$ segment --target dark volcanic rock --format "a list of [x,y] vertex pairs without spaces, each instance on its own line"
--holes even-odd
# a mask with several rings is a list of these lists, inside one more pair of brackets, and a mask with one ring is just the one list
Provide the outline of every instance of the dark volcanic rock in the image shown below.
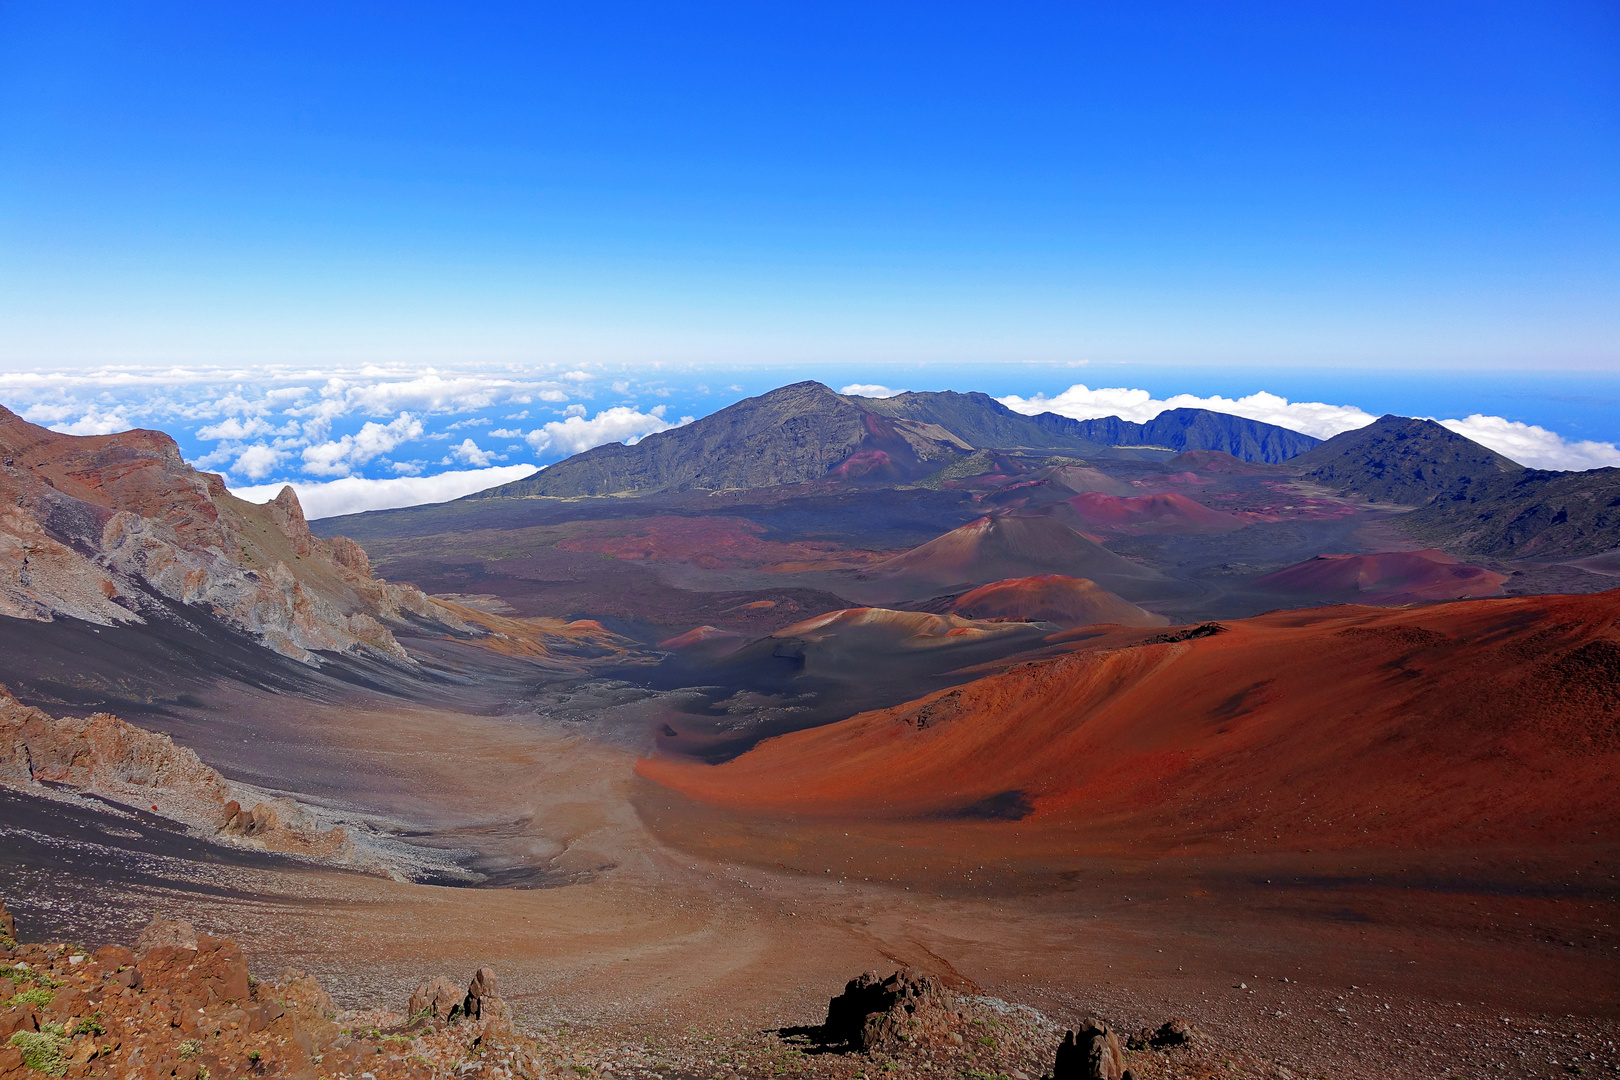
[[1077,1031],[1069,1031],[1057,1050],[1051,1080],[1123,1080],[1126,1074],[1123,1051],[1117,1036],[1107,1024],[1089,1017]]
[[1527,469],[1512,474],[1483,476],[1453,486],[1421,510],[1399,519],[1402,530],[1438,546],[1483,555],[1543,558],[1569,558],[1597,554],[1620,548],[1620,469],[1611,467],[1584,471],[1560,472]]
[[1432,421],[1386,415],[1368,426],[1338,435],[1290,462],[1305,470],[1300,478],[1329,487],[1343,494],[1356,495],[1378,501],[1421,507],[1447,492],[1476,482],[1524,473],[1521,465]]
[[1033,418],[1052,432],[1092,441],[1110,447],[1137,446],[1162,447],[1179,451],[1220,451],[1246,462],[1280,463],[1317,447],[1321,440],[1293,430],[1237,416],[1201,409],[1168,409],[1143,425],[1115,417],[1078,421],[1048,413]]
[[953,995],[936,978],[911,971],[896,972],[884,980],[870,970],[847,984],[843,993],[831,999],[822,1034],[824,1042],[845,1045],[856,1050],[894,1052],[911,1045],[946,1037],[955,1003]]

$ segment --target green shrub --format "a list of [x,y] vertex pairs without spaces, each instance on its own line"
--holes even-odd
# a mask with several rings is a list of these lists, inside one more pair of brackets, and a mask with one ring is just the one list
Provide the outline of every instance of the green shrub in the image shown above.
[[198,1039],[186,1039],[178,1046],[178,1051],[182,1059],[189,1059],[196,1056],[201,1052],[202,1046]]
[[54,996],[52,990],[42,987],[35,988],[17,993],[9,1000],[8,1005],[14,1007],[24,1004],[32,1004],[42,1007],[47,1006]]
[[45,1022],[39,1031],[20,1031],[12,1034],[9,1041],[11,1045],[18,1048],[22,1053],[25,1064],[36,1071],[51,1076],[59,1077],[65,1074],[67,1063],[63,1050],[68,1042],[63,1026],[57,1023]]

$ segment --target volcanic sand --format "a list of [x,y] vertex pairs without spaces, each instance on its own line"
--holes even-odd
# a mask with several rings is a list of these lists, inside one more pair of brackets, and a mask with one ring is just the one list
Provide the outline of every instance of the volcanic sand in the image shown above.
[[[1374,844],[1342,827],[1340,796],[1306,769],[1297,776],[1321,801],[1277,807],[1306,830],[1291,843],[1265,840],[1263,813],[1246,832],[1212,820],[1202,836],[1186,832],[1206,803],[1184,797],[1164,820],[1105,791],[1118,813],[1105,829],[1092,806],[1057,798],[1052,816],[1090,831],[1062,837],[1006,804],[919,818],[856,799],[833,812],[747,809],[694,800],[633,771],[716,769],[646,758],[645,733],[664,707],[656,698],[627,703],[596,727],[469,702],[469,712],[236,691],[214,705],[273,718],[306,742],[287,757],[309,776],[309,797],[415,824],[424,842],[481,849],[486,867],[531,868],[543,889],[467,889],[405,883],[328,870],[218,865],[197,880],[112,884],[85,907],[136,926],[154,905],[240,939],[269,972],[287,962],[317,973],[344,1004],[400,1001],[423,975],[493,963],[522,1014],[633,1030],[680,1032],[689,1023],[724,1032],[819,1020],[827,996],[862,968],[916,964],[983,991],[1046,1008],[1065,1023],[1095,1011],[1128,1029],[1183,1014],[1221,1038],[1262,1046],[1290,1067],[1333,1075],[1487,1075],[1463,1062],[1506,1059],[1553,1074],[1545,1055],[1517,1058],[1531,1028],[1612,1040],[1618,1030],[1613,833],[1588,838],[1558,814],[1475,832],[1408,819]],[[1452,606],[1448,632],[1520,648],[1543,616],[1509,601]],[[1244,630],[1128,650],[1130,664],[1232,654]],[[1402,650],[1377,635],[1381,614],[1295,613],[1298,625],[1374,630],[1353,646],[1367,655]],[[26,931],[88,917],[25,891],[14,906]],[[893,768],[870,787],[920,805],[917,785]],[[825,737],[872,721],[860,719],[766,743]],[[1582,775],[1571,775],[1568,803],[1591,807]],[[1390,683],[1406,680],[1394,654],[1380,661]],[[1250,632],[1288,637],[1280,620]]]

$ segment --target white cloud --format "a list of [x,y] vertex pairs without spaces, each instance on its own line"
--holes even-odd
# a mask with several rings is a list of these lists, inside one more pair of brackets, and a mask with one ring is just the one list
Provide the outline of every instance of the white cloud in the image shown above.
[[508,439],[513,438],[522,438],[524,433],[519,429],[499,428],[501,429],[493,429],[488,433],[491,437]]
[[568,400],[569,396],[567,393],[559,390],[544,390],[533,395],[540,400],[550,403],[559,403]]
[[587,411],[584,405],[575,403],[564,410],[564,415],[568,417],[584,417]]
[[497,460],[505,460],[505,455],[497,455],[492,451],[482,451],[470,437],[465,439],[460,445],[450,448],[449,454],[440,464],[449,464],[455,462],[480,468],[490,467]]
[[309,447],[303,451],[304,471],[318,475],[333,476],[347,476],[354,468],[392,450],[401,444],[420,437],[423,433],[422,423],[409,413],[403,413],[387,425],[367,421],[357,433]]
[[578,383],[590,381],[596,377],[593,374],[582,370],[573,370],[562,374],[562,379]]
[[[632,445],[647,435],[677,426],[664,419],[662,405],[645,414],[631,407],[616,406],[597,413],[594,418],[587,420],[582,415],[570,415],[565,420],[550,422],[526,435],[527,442],[539,453],[575,454],[609,442],[624,442]],[[691,418],[683,418],[682,423],[689,422]]]
[[125,416],[125,409],[121,406],[104,409],[92,406],[78,420],[71,423],[58,423],[49,425],[51,430],[64,434],[77,435],[103,435],[128,430],[136,426]]
[[630,385],[628,381],[622,380],[616,380],[611,385],[611,389],[616,393],[624,393],[628,392]]
[[1482,414],[1473,414],[1461,420],[1440,420],[1442,425],[1519,463],[1536,469],[1578,471],[1608,466],[1620,466],[1620,450],[1612,443],[1586,440],[1570,441],[1542,427]]
[[1287,428],[1323,439],[1370,424],[1377,418],[1356,407],[1315,402],[1297,402],[1263,391],[1236,399],[1183,394],[1156,401],[1146,390],[1123,388],[1101,388],[1094,390],[1078,383],[1052,398],[1040,395],[1027,399],[1014,395],[996,399],[1012,410],[1029,415],[1047,412],[1082,420],[1114,416],[1137,423],[1146,423],[1167,409],[1198,408],[1240,416]]
[[237,440],[244,440],[264,435],[274,434],[277,430],[262,418],[256,416],[244,421],[234,415],[219,423],[199,428],[195,435],[200,439],[212,441]]
[[894,390],[878,384],[862,384],[856,383],[842,387],[837,393],[847,396],[855,396],[871,398],[886,398],[893,397],[909,391],[903,390]]
[[285,452],[262,444],[256,444],[242,451],[230,471],[234,474],[241,475],[254,480],[261,480],[279,466],[288,456]]
[[[444,472],[433,476],[378,479],[350,477],[324,482],[291,481],[308,518],[315,519],[365,511],[447,501],[532,475],[536,470],[534,465],[520,464],[482,469]],[[274,498],[282,488],[282,482],[255,486],[231,486],[232,493],[251,502],[264,502]]]

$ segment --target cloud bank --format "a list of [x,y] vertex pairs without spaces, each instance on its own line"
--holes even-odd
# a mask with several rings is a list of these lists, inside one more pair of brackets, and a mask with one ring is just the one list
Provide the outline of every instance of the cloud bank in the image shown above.
[[905,390],[896,390],[877,384],[861,384],[857,383],[844,386],[837,391],[840,395],[874,398],[888,398],[909,392]]
[[1322,439],[1372,423],[1377,418],[1354,406],[1333,405],[1319,402],[1297,402],[1263,391],[1236,399],[1181,394],[1157,401],[1146,390],[1123,388],[1089,388],[1079,383],[1050,398],[1040,394],[1028,399],[1013,395],[997,399],[1011,409],[1031,416],[1045,411],[1080,420],[1113,416],[1143,424],[1169,409],[1198,408],[1239,416],[1287,428]]
[[[471,470],[448,471],[430,476],[369,479],[357,476],[322,482],[291,481],[307,517],[313,519],[451,500],[532,475],[536,470],[535,465],[522,464]],[[231,494],[251,502],[261,503],[274,498],[285,485],[278,483],[250,486],[230,485]]]
[[[997,399],[1009,408],[1031,416],[1046,411],[1081,420],[1115,416],[1138,423],[1147,422],[1170,408],[1201,408],[1273,424],[1324,439],[1371,424],[1377,418],[1359,407],[1318,402],[1297,402],[1263,391],[1236,399],[1179,394],[1163,400],[1154,399],[1148,391],[1128,388],[1089,388],[1078,383],[1057,395],[1026,398],[1013,395]],[[1544,428],[1498,417],[1474,414],[1462,419],[1437,419],[1440,424],[1527,467],[1550,470],[1583,470],[1607,466],[1620,466],[1620,450],[1614,443],[1568,440]]]

